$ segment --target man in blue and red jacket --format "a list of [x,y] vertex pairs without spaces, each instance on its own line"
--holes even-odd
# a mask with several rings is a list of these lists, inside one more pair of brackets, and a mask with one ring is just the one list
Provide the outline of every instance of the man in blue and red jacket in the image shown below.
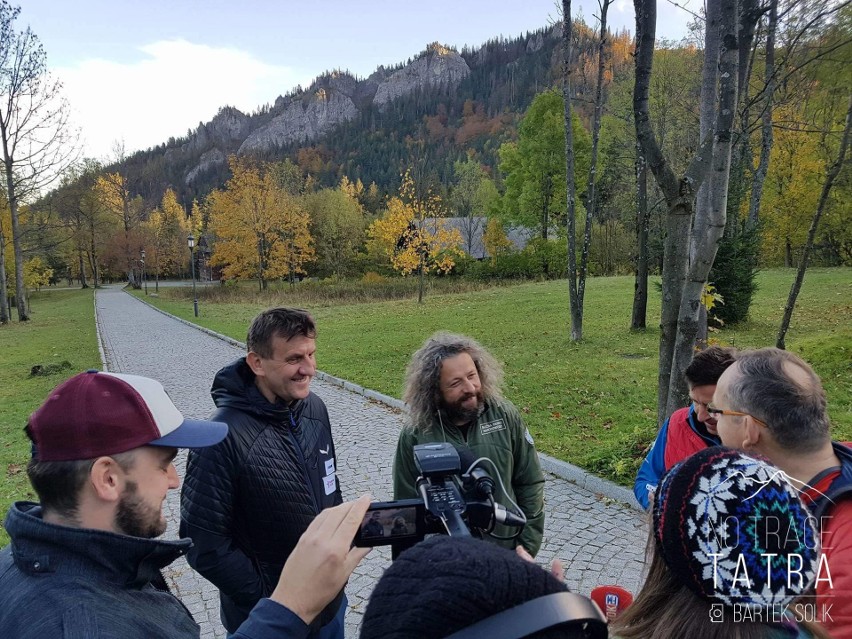
[[735,354],[734,349],[712,346],[696,354],[685,371],[691,402],[690,406],[675,411],[662,426],[639,470],[634,485],[634,493],[639,503],[647,510],[653,501],[653,496],[662,475],[676,463],[707,447],[721,444],[716,429],[716,418],[707,412],[707,405],[711,402],[718,380],[722,374],[734,361]]

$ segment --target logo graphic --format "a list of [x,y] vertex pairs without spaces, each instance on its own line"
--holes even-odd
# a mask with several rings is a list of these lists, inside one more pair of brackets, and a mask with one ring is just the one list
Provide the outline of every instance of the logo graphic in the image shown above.
[[722,623],[724,620],[724,605],[719,603],[715,603],[711,605],[709,612],[710,622],[713,623]]
[[[827,499],[830,503],[834,504],[834,501],[815,487],[791,477],[781,470],[778,470],[767,479],[762,481],[754,477],[748,477],[740,471],[734,471],[729,478],[740,477],[747,482],[758,486],[754,493],[744,499],[744,501],[750,500],[758,495],[765,487],[774,482],[777,477],[780,477],[784,482],[788,484],[801,495],[806,495],[808,491],[817,493],[822,497]],[[802,488],[798,488],[797,484],[801,484]]]
[[605,614],[608,619],[614,619],[617,614],[618,610],[619,600],[619,595],[612,593],[607,593],[605,599],[605,605],[606,609]]

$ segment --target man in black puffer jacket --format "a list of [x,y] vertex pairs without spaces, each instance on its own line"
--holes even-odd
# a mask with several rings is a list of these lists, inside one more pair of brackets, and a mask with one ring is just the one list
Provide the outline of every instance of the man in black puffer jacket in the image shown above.
[[[237,629],[260,598],[268,596],[274,588],[285,561],[314,517],[323,509],[343,502],[336,474],[336,458],[327,409],[321,399],[309,391],[315,371],[315,322],[305,310],[277,308],[264,311],[253,320],[247,339],[248,355],[217,372],[211,392],[217,408],[212,419],[229,424],[229,434],[218,446],[190,451],[181,498],[181,535],[192,539],[194,544],[187,557],[191,566],[220,589],[222,622],[230,634]],[[314,621],[311,637],[326,639],[342,638],[345,597],[343,591]]]

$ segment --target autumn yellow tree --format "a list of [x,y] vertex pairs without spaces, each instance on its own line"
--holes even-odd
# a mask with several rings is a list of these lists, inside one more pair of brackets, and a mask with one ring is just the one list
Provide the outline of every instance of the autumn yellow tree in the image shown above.
[[514,244],[508,238],[502,223],[498,218],[489,218],[483,237],[483,244],[490,257],[492,265],[496,263],[498,256],[502,255],[510,251]]
[[304,273],[303,266],[314,254],[309,227],[309,217],[296,198],[283,190],[268,167],[251,159],[232,156],[229,161],[232,176],[224,190],[215,191],[208,196],[207,204],[210,211],[210,230],[216,236],[210,264],[222,266],[225,278],[243,279],[258,278],[260,290],[266,290],[268,280],[288,276],[292,281],[296,273]]
[[54,272],[53,269],[48,266],[44,262],[40,256],[35,256],[24,263],[24,278],[25,286],[29,289],[35,289],[40,291],[42,287],[49,284]]
[[405,275],[417,272],[420,279],[418,301],[422,303],[424,288],[424,276],[430,272],[449,272],[455,264],[455,260],[461,253],[460,248],[462,237],[458,229],[447,227],[444,222],[445,212],[441,198],[428,187],[419,192],[409,169],[403,175],[398,195],[389,199],[386,214],[371,225],[369,233],[373,246],[388,257],[394,269]]
[[175,192],[169,187],[163,196],[160,206],[152,212],[147,223],[149,243],[146,258],[155,276],[155,286],[158,291],[158,280],[161,275],[176,276],[186,272],[188,257],[186,238],[188,234],[194,232],[191,220],[187,217],[183,207],[177,200]]
[[121,223],[121,236],[119,241],[122,260],[122,265],[131,284],[137,288],[141,285],[135,269],[138,245],[134,240],[134,231],[139,227],[142,216],[141,198],[135,198],[131,195],[126,177],[117,171],[113,173],[105,173],[97,177],[94,187],[95,196],[101,204],[102,210]]

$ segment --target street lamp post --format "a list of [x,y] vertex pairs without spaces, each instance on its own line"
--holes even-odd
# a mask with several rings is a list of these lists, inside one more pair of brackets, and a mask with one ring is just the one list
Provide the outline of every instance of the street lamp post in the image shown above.
[[141,262],[142,278],[144,285],[144,290],[146,297],[148,294],[147,281],[145,273],[145,263],[146,253],[143,248],[141,251]]
[[196,290],[195,271],[194,251],[195,239],[191,233],[187,238],[187,242],[190,253],[193,290],[194,317],[198,317],[198,302]]

